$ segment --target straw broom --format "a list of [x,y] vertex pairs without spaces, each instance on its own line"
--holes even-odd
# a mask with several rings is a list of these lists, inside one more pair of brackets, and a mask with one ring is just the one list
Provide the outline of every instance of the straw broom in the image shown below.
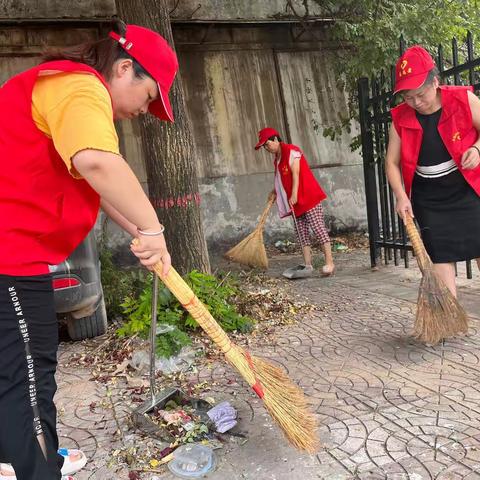
[[422,274],[418,297],[416,318],[414,326],[414,336],[422,342],[434,345],[443,339],[462,333],[468,333],[468,319],[466,313],[456,298],[434,271],[432,262],[424,246],[418,231],[411,216],[407,214],[405,222],[406,230],[411,241],[418,264]]
[[225,253],[225,257],[236,262],[246,265],[266,269],[268,268],[268,260],[263,239],[263,229],[269,212],[274,202],[274,196],[272,195],[269,199],[265,208],[262,213],[258,224],[254,231],[227,252]]
[[291,444],[297,448],[314,454],[319,448],[317,433],[317,421],[309,409],[308,402],[302,390],[292,382],[282,369],[262,359],[252,356],[245,350],[231,342],[228,336],[174,268],[171,267],[167,276],[162,276],[162,263],[158,263],[153,267],[156,273],[168,288],[225,355],[227,360],[242,376],[252,388],[258,397],[262,399],[267,410],[275,421],[280,427]]

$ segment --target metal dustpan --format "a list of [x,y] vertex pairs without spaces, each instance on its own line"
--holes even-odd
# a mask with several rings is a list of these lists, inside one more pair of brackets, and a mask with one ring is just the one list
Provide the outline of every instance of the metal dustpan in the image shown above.
[[163,428],[153,421],[150,415],[153,413],[155,408],[164,409],[168,402],[173,401],[178,405],[187,405],[193,408],[203,423],[207,424],[211,421],[206,413],[213,407],[207,401],[190,397],[186,395],[179,388],[167,388],[157,393],[152,404],[151,398],[139,406],[132,414],[132,420],[135,427],[150,436],[168,443],[176,442],[176,438],[172,436],[168,430]]
[[156,370],[155,365],[156,349],[157,316],[158,294],[158,276],[154,275],[152,290],[152,303],[150,335],[150,371],[149,375],[150,385],[150,397],[132,412],[132,418],[133,424],[147,434],[170,443],[176,440],[169,433],[154,422],[149,415],[156,408],[163,409],[168,402],[172,400],[179,405],[183,405],[187,404],[193,407],[202,418],[202,420],[208,421],[208,417],[206,413],[212,406],[204,400],[192,398],[185,395],[182,391],[177,388],[168,388],[161,391],[157,394],[155,392],[155,386]]
[[308,269],[303,265],[297,265],[297,266],[286,269],[282,274],[285,278],[290,279],[295,279],[306,278],[310,277],[313,273],[313,268]]

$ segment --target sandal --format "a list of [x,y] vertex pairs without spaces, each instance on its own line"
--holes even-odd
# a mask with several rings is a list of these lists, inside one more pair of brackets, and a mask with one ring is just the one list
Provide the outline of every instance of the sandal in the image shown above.
[[322,268],[322,277],[326,277],[334,275],[335,271],[335,265],[331,266],[324,265]]
[[[77,472],[83,468],[87,464],[87,459],[85,455],[81,450],[77,449],[66,449],[62,448],[58,449],[58,453],[64,457],[64,462],[63,466],[61,470],[62,475],[67,476]],[[69,457],[73,455],[80,457],[75,460],[73,460]]]
[[[13,468],[8,464],[0,464],[0,480],[16,480],[16,476],[15,476]],[[69,476],[62,476],[62,480],[75,480],[73,476],[67,475]],[[12,472],[13,474],[14,475],[9,474],[5,475],[3,472]]]
[[[64,463],[61,470],[62,476],[63,474],[62,480],[75,480],[70,475],[79,471],[86,465],[87,461],[85,454],[81,450],[75,449],[59,449],[58,454],[64,457]],[[2,463],[0,466],[0,480],[16,480],[15,471],[11,465]],[[73,460],[69,457],[73,455],[80,457],[75,460]]]
[[0,463],[0,480],[15,480],[16,478],[14,471],[11,465],[9,464]]
[[[0,464],[0,480],[16,480],[16,477],[13,469],[10,464]],[[73,476],[68,475],[66,476],[62,476],[61,480],[75,480]],[[10,472],[13,474],[5,474],[1,472]]]

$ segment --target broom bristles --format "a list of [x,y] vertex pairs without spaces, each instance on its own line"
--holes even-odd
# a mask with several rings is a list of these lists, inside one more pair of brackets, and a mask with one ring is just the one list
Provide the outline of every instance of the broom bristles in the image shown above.
[[225,257],[238,263],[254,267],[258,267],[266,270],[268,267],[268,260],[263,240],[263,228],[270,210],[274,201],[274,197],[270,196],[266,206],[260,217],[259,222],[254,231],[232,248],[225,254]]
[[438,278],[431,267],[427,267],[424,271],[420,286],[418,298],[416,320],[414,326],[414,336],[421,341],[429,344],[434,345],[446,338],[460,334],[464,334],[468,332],[468,318],[466,312],[443,282]]
[[250,266],[266,269],[268,268],[268,260],[263,240],[263,230],[257,228],[240,242],[229,250],[225,255],[225,257],[233,261]]
[[317,452],[320,446],[317,432],[318,424],[315,416],[310,410],[308,401],[302,389],[295,384],[291,380],[282,369],[263,359],[254,356],[247,358],[247,353],[240,347],[234,346],[226,355],[228,361],[235,367],[251,387],[258,382],[262,395],[261,397],[267,410],[273,419],[282,430],[289,442],[298,449],[313,453]]
[[411,216],[407,214],[405,218],[405,225],[419,266],[422,274],[417,304],[417,310],[413,333],[416,338],[423,342],[433,345],[446,338],[468,332],[468,316],[456,298],[440,278],[435,273],[432,262],[425,248],[418,231]]

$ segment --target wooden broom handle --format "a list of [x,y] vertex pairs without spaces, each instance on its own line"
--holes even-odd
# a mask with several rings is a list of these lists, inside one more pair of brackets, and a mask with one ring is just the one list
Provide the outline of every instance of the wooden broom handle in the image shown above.
[[256,228],[258,229],[262,229],[266,221],[269,212],[275,200],[272,195],[272,199],[270,197],[265,208],[260,217],[258,225]]
[[426,252],[421,237],[415,224],[413,219],[410,214],[406,213],[404,222],[405,224],[406,230],[412,244],[413,250],[420,266],[421,267],[425,266],[428,261]]
[[162,275],[163,264],[159,261],[154,267],[154,271],[167,287],[171,291],[181,304],[193,317],[207,334],[225,354],[232,348],[232,343],[226,333],[213,317],[205,306],[194,293],[188,285],[173,267],[170,268],[168,274],[165,276]]

